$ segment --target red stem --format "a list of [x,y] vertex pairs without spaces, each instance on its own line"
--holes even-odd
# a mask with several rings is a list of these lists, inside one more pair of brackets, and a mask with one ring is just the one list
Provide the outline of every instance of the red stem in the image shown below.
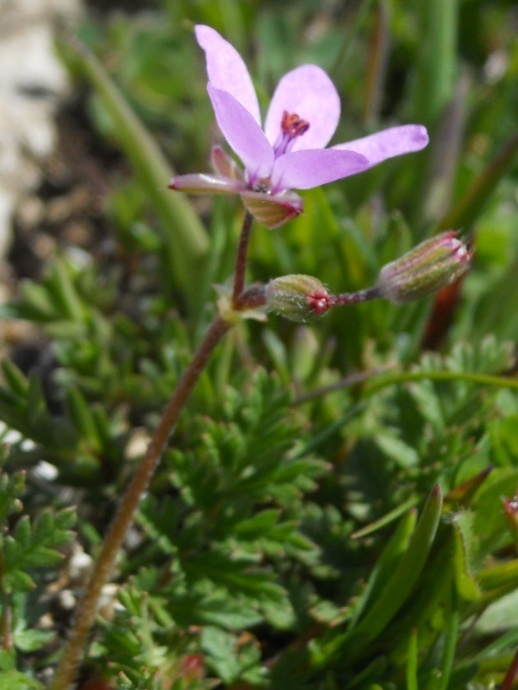
[[337,295],[331,295],[331,302],[333,306],[341,306],[359,303],[376,299],[382,296],[378,287],[374,286],[369,288],[352,293],[344,293]]
[[68,690],[73,683],[87,639],[93,626],[103,588],[112,575],[116,559],[135,514],[143,494],[147,489],[177,420],[200,375],[205,368],[214,350],[231,325],[218,316],[211,325],[190,364],[183,374],[163,413],[162,417],[152,437],[146,452],[132,480],[123,496],[89,580],[83,598],[78,607],[72,629],[51,686],[49,690]]
[[238,248],[236,258],[235,272],[233,293],[232,297],[235,309],[241,306],[241,298],[244,291],[247,254],[253,220],[253,217],[247,210],[244,216]]
[[514,681],[518,674],[518,649],[512,661],[510,666],[503,681],[501,685],[501,690],[512,690],[513,684],[514,686]]

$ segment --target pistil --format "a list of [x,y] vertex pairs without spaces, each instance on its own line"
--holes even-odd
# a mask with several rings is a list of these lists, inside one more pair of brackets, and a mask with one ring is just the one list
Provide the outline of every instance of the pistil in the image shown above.
[[276,142],[273,147],[276,158],[286,153],[291,150],[297,137],[301,136],[307,132],[311,124],[303,119],[298,114],[285,111],[284,110],[280,125],[280,132]]

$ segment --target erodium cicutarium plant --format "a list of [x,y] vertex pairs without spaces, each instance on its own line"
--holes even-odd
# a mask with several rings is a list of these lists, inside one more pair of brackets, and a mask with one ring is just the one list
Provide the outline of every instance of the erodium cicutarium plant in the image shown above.
[[64,690],[71,686],[98,608],[101,592],[112,574],[117,555],[185,403],[218,344],[233,325],[247,318],[265,320],[271,311],[292,320],[305,322],[320,317],[334,307],[380,298],[400,303],[422,297],[454,281],[469,268],[472,253],[453,230],[427,240],[404,256],[384,267],[374,285],[355,293],[330,294],[321,278],[297,274],[274,278],[266,284],[245,285],[245,270],[250,234],[254,220],[270,229],[277,228],[303,212],[303,199],[292,190],[306,190],[360,173],[393,157],[421,150],[428,142],[427,129],[417,124],[398,126],[349,142],[328,146],[340,118],[340,100],[333,83],[319,66],[308,64],[297,67],[282,77],[273,95],[263,126],[256,94],[248,71],[238,52],[212,28],[200,25],[195,28],[196,40],[205,53],[208,78],[207,90],[219,129],[241,166],[219,146],[214,146],[211,158],[214,172],[177,176],[170,181],[170,189],[192,193],[239,195],[245,208],[241,234],[236,251],[235,269],[231,287],[219,287],[216,315],[166,407],[145,454],[120,502],[118,509],[92,573],[52,685],[53,690]]

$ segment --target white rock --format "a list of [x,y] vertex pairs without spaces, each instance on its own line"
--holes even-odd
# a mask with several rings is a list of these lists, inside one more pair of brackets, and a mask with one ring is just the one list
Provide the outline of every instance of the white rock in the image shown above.
[[57,107],[66,95],[69,87],[68,75],[55,53],[54,34],[58,22],[72,24],[80,18],[80,0],[0,0],[1,9],[0,14],[0,261],[4,258],[11,234],[11,221],[17,205],[25,194],[36,187],[41,178],[41,163],[52,151],[56,143],[57,133],[54,119]]

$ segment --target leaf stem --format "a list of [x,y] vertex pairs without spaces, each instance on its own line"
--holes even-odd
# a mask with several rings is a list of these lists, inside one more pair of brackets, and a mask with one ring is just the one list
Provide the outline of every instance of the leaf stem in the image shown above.
[[73,682],[81,660],[82,652],[94,622],[103,588],[111,577],[116,559],[135,514],[143,494],[147,489],[177,420],[199,377],[206,367],[215,348],[229,329],[231,325],[218,316],[212,323],[191,362],[183,374],[176,389],[169,400],[144,456],[140,463],[132,480],[123,496],[89,580],[83,598],[78,607],[71,632],[65,647],[50,690],[68,690]]
[[486,386],[492,386],[504,388],[518,389],[518,380],[513,378],[468,372],[440,371],[431,371],[403,372],[386,375],[381,377],[364,391],[364,395],[370,396],[391,385],[425,380],[453,382],[464,381]]
[[294,404],[298,405],[363,382],[376,378],[369,386],[363,389],[362,396],[371,396],[388,386],[426,380],[452,382],[463,381],[486,386],[508,388],[518,390],[518,380],[513,378],[468,372],[455,372],[443,370],[433,371],[406,371],[391,373],[383,376],[386,367],[381,367],[369,372],[358,372],[342,379],[334,384],[310,391],[295,398]]

